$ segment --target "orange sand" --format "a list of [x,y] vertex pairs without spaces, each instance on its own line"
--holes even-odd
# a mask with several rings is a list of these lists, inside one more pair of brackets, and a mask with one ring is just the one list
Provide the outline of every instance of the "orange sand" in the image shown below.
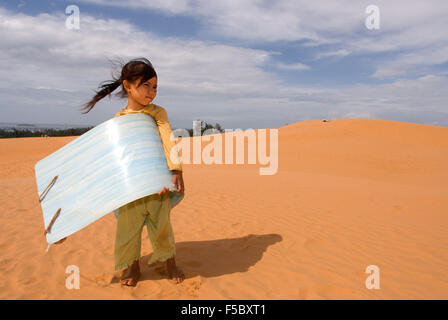
[[[113,269],[113,250],[116,222],[115,217],[110,214],[73,235],[63,245],[53,245],[47,254],[42,214],[35,185],[34,164],[77,137],[0,139],[0,197],[2,203],[0,217],[0,299],[420,299],[448,299],[448,128],[391,121],[364,119],[341,119],[328,122],[317,120],[299,122],[279,129],[279,166],[277,174],[270,176],[259,176],[259,165],[184,165],[185,199],[172,211],[172,221],[177,244],[177,262],[186,274],[186,280],[178,286],[167,280],[161,265],[145,266],[152,249],[144,231],[142,249],[143,275],[136,288],[122,288]],[[81,275],[80,290],[68,290],[65,285],[67,265],[78,265]],[[376,264],[380,269],[380,290],[367,290],[365,268]]]

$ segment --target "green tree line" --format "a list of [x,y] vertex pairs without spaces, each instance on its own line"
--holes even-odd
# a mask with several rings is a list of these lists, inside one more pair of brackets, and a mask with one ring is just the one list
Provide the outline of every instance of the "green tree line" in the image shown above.
[[[201,121],[201,135],[203,135],[205,130],[210,129],[214,129],[222,133],[223,131],[224,133],[224,129],[222,129],[221,125],[217,123],[214,125],[212,125],[204,121],[200,120],[198,121]],[[191,138],[193,135],[193,129],[185,129],[189,132]],[[210,133],[213,134],[213,132]],[[210,134],[209,132],[208,134]]]
[[8,138],[31,137],[40,137],[44,135],[51,137],[62,136],[80,136],[94,127],[86,127],[84,128],[57,129],[40,129],[36,130],[22,129],[19,130],[15,128],[11,130],[0,129],[0,138]]
[[[24,129],[18,129],[14,128],[11,130],[0,129],[0,138],[8,138],[31,137],[37,137],[46,136],[50,137],[65,136],[79,136],[90,130],[95,127],[92,126],[88,127],[77,128],[63,129],[38,129],[34,130]],[[208,129],[214,129],[220,132],[224,132],[220,124],[216,123],[217,124],[213,125],[202,120],[201,127],[201,135]],[[186,129],[190,134],[190,136],[193,136],[193,129]]]

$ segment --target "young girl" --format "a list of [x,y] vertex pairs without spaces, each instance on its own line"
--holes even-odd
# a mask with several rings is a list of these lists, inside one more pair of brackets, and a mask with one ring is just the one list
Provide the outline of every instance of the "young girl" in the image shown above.
[[[170,278],[179,283],[183,281],[185,277],[182,271],[175,264],[175,245],[173,232],[170,221],[171,201],[168,187],[157,193],[134,201],[119,208],[118,215],[114,254],[115,264],[115,271],[126,267],[120,282],[124,285],[135,286],[140,276],[139,260],[140,256],[142,228],[146,225],[148,233],[153,249],[153,253],[149,264],[159,261],[166,262],[167,272]],[[180,161],[171,162],[171,148],[175,147],[175,142],[169,139],[172,131],[165,108],[151,103],[157,95],[157,75],[151,63],[146,58],[138,58],[130,61],[123,66],[119,78],[104,82],[100,85],[100,89],[92,99],[82,107],[88,113],[99,100],[109,95],[116,89],[121,86],[121,91],[116,94],[123,98],[128,97],[127,106],[118,112],[115,117],[131,113],[146,113],[155,119],[160,133],[168,166],[173,173],[172,183],[179,193],[185,192]]]

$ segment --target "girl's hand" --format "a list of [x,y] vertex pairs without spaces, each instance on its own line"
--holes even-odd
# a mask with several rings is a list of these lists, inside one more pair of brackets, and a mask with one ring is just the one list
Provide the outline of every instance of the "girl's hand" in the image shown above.
[[[184,184],[183,180],[182,171],[174,170],[173,172],[172,181],[173,187],[177,188],[176,192],[180,193],[184,192]],[[159,193],[158,191],[158,195],[163,195],[169,192],[170,190],[166,187],[164,187]]]
[[177,188],[176,192],[181,193],[185,192],[184,191],[184,184],[183,180],[182,171],[175,170],[173,174],[172,179],[173,187]]
[[169,192],[169,189],[165,187],[164,186],[163,191],[162,189],[159,193],[158,191],[158,195],[163,195]]

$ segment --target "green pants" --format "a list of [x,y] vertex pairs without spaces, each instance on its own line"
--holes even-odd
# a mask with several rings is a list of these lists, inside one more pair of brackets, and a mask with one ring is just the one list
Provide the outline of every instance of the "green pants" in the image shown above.
[[175,245],[174,236],[170,220],[171,203],[169,193],[162,195],[155,194],[138,199],[119,208],[114,254],[115,264],[115,271],[131,265],[136,260],[140,259],[141,243],[141,237],[143,226],[146,225],[149,238],[153,249],[153,253],[148,263],[150,264],[159,261],[165,261],[175,255]]

